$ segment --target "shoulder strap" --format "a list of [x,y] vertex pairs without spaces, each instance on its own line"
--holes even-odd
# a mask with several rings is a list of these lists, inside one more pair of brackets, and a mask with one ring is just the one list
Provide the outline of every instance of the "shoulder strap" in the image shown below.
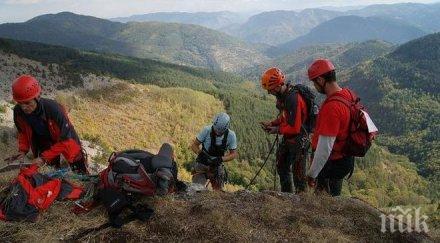
[[[228,144],[229,129],[227,129],[223,135],[222,143],[221,148],[222,149],[226,150],[227,142]],[[216,136],[213,128],[211,128],[211,148],[213,148],[218,145],[216,143],[217,139],[217,136]]]
[[352,104],[353,103],[349,101],[341,96],[337,95],[330,97],[326,102],[325,100],[325,104],[326,104],[332,101],[338,101],[342,103],[348,107],[349,108],[350,108]]
[[210,148],[204,148],[207,149],[209,152],[209,149],[214,148],[216,145],[216,135],[212,126],[211,125],[210,137],[211,139],[210,144]]
[[289,87],[288,93],[286,96],[285,100],[284,109],[287,110],[288,115],[287,120],[288,124],[290,125],[294,125],[297,111],[298,101],[298,96],[299,91],[293,87]]
[[229,129],[227,129],[224,134],[223,136],[222,145],[221,144],[222,148],[222,149],[226,150],[227,146],[227,142],[229,133]]
[[[229,129],[227,129],[223,135],[223,137],[221,147],[222,149],[226,149],[228,137],[229,131]],[[211,148],[215,148],[213,147],[217,146],[216,144],[216,135],[213,129],[212,127],[210,132],[211,138]]]
[[332,101],[338,101],[344,104],[350,109],[352,104],[357,102],[359,99],[351,90],[347,89],[352,99],[351,101],[347,100],[346,98],[341,95],[337,94],[334,95],[327,100],[326,100],[324,104],[328,103]]

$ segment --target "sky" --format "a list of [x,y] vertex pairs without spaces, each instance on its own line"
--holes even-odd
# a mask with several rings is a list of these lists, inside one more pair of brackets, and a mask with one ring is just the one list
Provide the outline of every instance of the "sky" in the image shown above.
[[348,6],[355,6],[386,3],[410,2],[425,3],[439,2],[440,0],[358,0],[355,1],[345,0],[243,0],[0,0],[0,23],[13,22],[22,22],[39,15],[50,13],[56,13],[66,11],[103,18],[122,17],[138,14],[142,14],[156,12],[169,12],[173,11],[186,12],[193,12],[204,11],[208,12],[217,11],[250,12],[258,12],[276,10],[298,10],[308,8],[327,6],[333,6],[337,7]]

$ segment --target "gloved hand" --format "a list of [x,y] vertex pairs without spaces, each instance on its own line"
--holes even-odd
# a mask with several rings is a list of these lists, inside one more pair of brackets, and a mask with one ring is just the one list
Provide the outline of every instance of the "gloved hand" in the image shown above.
[[217,166],[222,165],[220,164],[224,161],[223,160],[221,156],[217,157],[212,157],[209,159],[210,161],[211,166]]
[[34,159],[31,161],[31,163],[36,164],[39,166],[41,166],[45,164],[45,160],[39,157]]
[[278,134],[279,132],[279,127],[277,126],[273,126],[275,127],[268,127],[266,131],[270,134]]
[[316,180],[313,178],[309,176],[307,176],[307,181],[310,188],[315,188],[316,186]]
[[260,122],[261,128],[265,131],[267,132],[268,131],[268,127],[270,127],[271,123],[272,122],[266,122],[262,121],[264,122]]
[[197,159],[197,161],[200,163],[202,163],[206,161],[209,161],[209,156],[203,151],[202,151],[198,154]]

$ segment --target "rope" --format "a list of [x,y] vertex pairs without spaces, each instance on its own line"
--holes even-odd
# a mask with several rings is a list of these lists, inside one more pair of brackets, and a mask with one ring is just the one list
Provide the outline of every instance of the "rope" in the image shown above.
[[[262,170],[266,164],[270,156],[271,155],[276,144],[278,144],[279,137],[278,133],[272,145],[271,146],[269,153],[268,153],[266,158],[264,162],[261,166],[257,173],[255,175],[250,182],[246,187],[245,189],[248,190],[248,189],[254,182],[254,181]],[[276,174],[275,175],[276,177]],[[275,182],[274,183],[275,185]]]

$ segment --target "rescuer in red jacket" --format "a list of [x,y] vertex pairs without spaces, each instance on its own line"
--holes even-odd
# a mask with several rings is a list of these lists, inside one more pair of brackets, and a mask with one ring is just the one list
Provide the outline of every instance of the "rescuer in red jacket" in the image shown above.
[[60,167],[60,156],[62,155],[69,164],[73,171],[80,173],[87,173],[87,165],[86,156],[83,152],[79,138],[67,115],[65,110],[60,104],[53,100],[40,97],[41,91],[41,87],[38,81],[34,77],[27,75],[22,75],[13,82],[12,89],[13,99],[18,103],[14,108],[14,122],[18,131],[18,140],[19,154],[18,159],[22,158],[31,150],[34,158],[31,162],[39,164],[46,164],[57,167]]
[[301,127],[307,118],[308,114],[306,103],[303,96],[295,91],[293,86],[285,82],[285,76],[280,69],[274,67],[267,70],[262,76],[261,83],[263,88],[270,94],[276,96],[277,100],[277,107],[281,113],[275,120],[267,122],[261,122],[261,124],[266,131],[271,134],[280,134],[284,136],[279,146],[276,157],[277,161],[277,171],[280,177],[281,192],[293,192],[292,181],[292,176],[296,193],[305,191],[306,187],[306,151],[307,135]]

